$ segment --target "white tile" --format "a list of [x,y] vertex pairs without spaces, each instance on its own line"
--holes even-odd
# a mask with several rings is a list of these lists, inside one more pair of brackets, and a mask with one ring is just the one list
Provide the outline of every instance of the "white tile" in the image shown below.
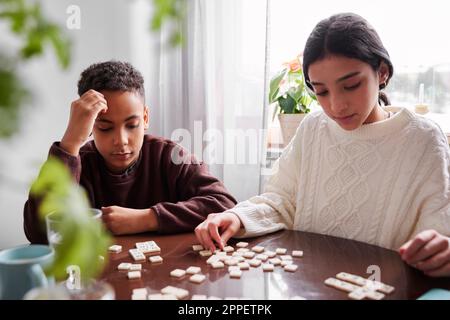
[[170,272],[170,276],[174,277],[179,278],[183,277],[186,273],[186,271],[181,269],[175,269]]

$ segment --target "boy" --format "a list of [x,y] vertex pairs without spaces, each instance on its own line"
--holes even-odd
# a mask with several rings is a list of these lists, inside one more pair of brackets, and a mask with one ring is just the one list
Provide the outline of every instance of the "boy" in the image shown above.
[[[92,207],[101,209],[103,222],[112,233],[116,235],[155,231],[162,233],[169,233],[191,231],[212,212],[221,212],[234,206],[236,201],[226,190],[222,183],[208,173],[206,166],[185,153],[178,145],[171,141],[145,134],[149,121],[149,111],[145,103],[145,97],[142,75],[128,63],[110,61],[92,65],[82,73],[78,85],[78,93],[80,98],[72,103],[69,122],[65,134],[60,142],[56,142],[50,147],[49,155],[56,156],[66,164],[75,180],[86,190]],[[27,237],[31,243],[47,243],[46,234],[41,228],[37,212],[37,200],[30,196],[24,207],[24,229]],[[181,153],[190,160],[182,163],[172,160]],[[86,143],[92,132],[94,140]]]

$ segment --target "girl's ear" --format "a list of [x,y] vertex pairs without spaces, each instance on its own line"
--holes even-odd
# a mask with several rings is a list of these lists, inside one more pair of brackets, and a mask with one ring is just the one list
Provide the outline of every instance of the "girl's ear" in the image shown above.
[[144,108],[144,116],[143,114],[144,120],[144,128],[146,131],[149,127],[149,108],[150,107],[146,106]]
[[380,85],[387,82],[388,78],[389,80],[390,73],[388,65],[383,61],[382,61],[379,68],[378,72],[379,76],[379,83]]

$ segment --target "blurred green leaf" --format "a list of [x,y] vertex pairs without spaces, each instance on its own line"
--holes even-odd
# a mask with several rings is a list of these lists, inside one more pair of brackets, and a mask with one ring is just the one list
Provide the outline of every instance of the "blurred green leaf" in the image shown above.
[[80,267],[82,279],[88,280],[99,275],[102,271],[105,262],[101,260],[98,256],[108,257],[107,250],[111,240],[101,221],[92,218],[88,199],[83,189],[74,182],[66,166],[59,160],[55,158],[49,158],[42,167],[38,177],[34,182],[31,188],[31,193],[42,200],[39,209],[39,213],[42,220],[50,213],[57,219],[56,230],[61,236],[62,240],[60,244],[55,245],[55,260],[47,271],[50,274],[54,275],[56,279],[63,279],[67,277],[66,268],[70,265],[76,265]]
[[184,20],[186,13],[186,0],[153,0],[153,8],[154,12],[151,20],[150,25],[152,31],[156,31],[161,30],[163,25],[168,25],[172,27],[171,33],[168,40],[171,46],[175,47],[182,44],[185,38],[182,35],[182,28],[181,26]]

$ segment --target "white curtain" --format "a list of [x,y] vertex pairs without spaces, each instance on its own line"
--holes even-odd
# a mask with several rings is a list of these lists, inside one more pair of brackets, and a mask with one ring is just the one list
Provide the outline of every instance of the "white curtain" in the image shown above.
[[[266,1],[258,0],[187,0],[187,21],[180,27],[186,40],[183,47],[171,48],[165,44],[171,28],[163,28],[160,33],[150,35],[150,62],[143,62],[143,56],[137,57],[138,65],[146,68],[147,101],[151,109],[151,133],[169,138],[180,143],[209,165],[211,173],[223,181],[229,190],[239,201],[259,193],[260,173],[260,160],[263,135],[262,134],[264,107],[264,82],[266,50]],[[137,5],[136,11],[143,10]]]

